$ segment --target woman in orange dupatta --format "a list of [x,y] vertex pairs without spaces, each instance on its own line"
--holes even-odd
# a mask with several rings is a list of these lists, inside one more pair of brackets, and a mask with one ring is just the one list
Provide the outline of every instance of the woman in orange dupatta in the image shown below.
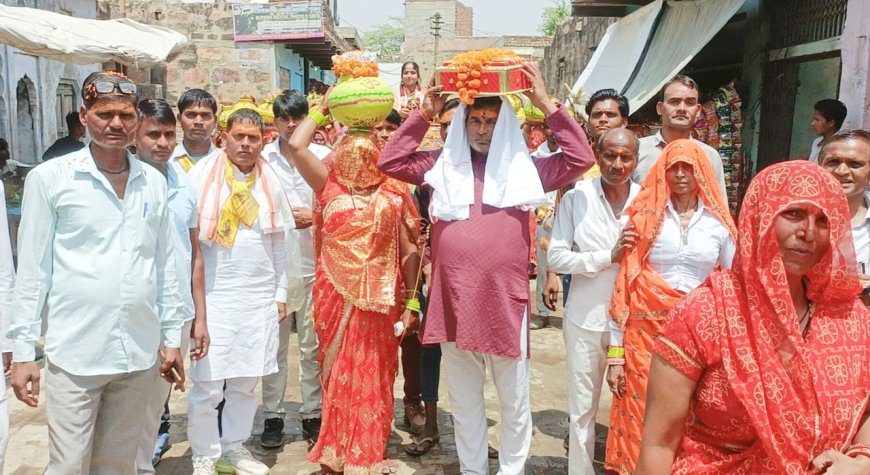
[[[323,392],[321,429],[318,439],[308,454],[308,460],[320,464],[324,474],[370,475],[382,473],[393,416],[393,386],[397,372],[399,339],[393,326],[401,319],[405,333],[415,330],[417,318],[402,304],[416,296],[419,264],[417,245],[419,217],[406,184],[387,177],[375,168],[382,144],[369,130],[350,130],[322,163],[307,149],[318,124],[310,116],[297,127],[289,143],[293,163],[315,192],[313,211],[316,269],[313,291],[314,323],[318,338]],[[329,115],[328,104],[329,90],[318,107],[323,116]]]
[[867,405],[870,389],[870,313],[857,297],[860,289],[850,226],[850,214],[840,183],[821,167],[805,161],[791,161],[770,166],[757,175],[748,188],[740,215],[738,252],[731,271],[714,273],[707,282],[676,306],[655,345],[651,374],[646,430],[637,475],[663,474],[870,474],[870,425],[867,421]]
[[605,461],[605,469],[621,474],[633,474],[641,444],[649,367],[654,339],[670,310],[682,296],[701,283],[717,265],[729,267],[735,247],[736,230],[718,186],[718,182],[709,160],[698,143],[690,140],[676,140],[667,146],[642,185],[641,190],[628,209],[629,222],[620,239],[621,243],[634,244],[623,256],[611,303],[611,345],[608,354],[608,383],[615,396],[612,403]]

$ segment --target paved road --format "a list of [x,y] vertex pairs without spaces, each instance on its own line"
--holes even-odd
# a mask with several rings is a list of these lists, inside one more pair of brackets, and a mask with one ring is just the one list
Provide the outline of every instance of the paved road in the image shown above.
[[[527,470],[527,474],[567,474],[567,459],[562,440],[566,432],[567,387],[561,326],[561,318],[551,318],[552,327],[532,332],[532,361],[531,394],[534,425],[533,444]],[[401,420],[403,412],[401,397],[402,379],[400,374],[396,382],[396,421],[388,449],[388,456],[399,463],[399,474],[459,474],[459,469],[455,451],[452,422],[447,401],[446,385],[442,379],[439,421],[442,436],[440,445],[435,446],[430,453],[422,457],[407,456],[401,448],[412,440]],[[29,408],[17,401],[8,390],[11,422],[10,440],[6,460],[5,473],[17,475],[36,475],[41,473],[47,461],[47,432],[43,410]],[[272,474],[308,475],[319,472],[319,466],[305,462],[307,443],[301,438],[301,423],[299,417],[298,368],[291,364],[286,407],[288,413],[285,425],[285,445],[281,450],[261,450],[255,440],[262,427],[262,413],[258,413],[254,436],[249,444],[253,454],[272,467]],[[171,434],[172,447],[157,467],[157,473],[163,475],[187,475],[191,472],[190,451],[186,435],[186,399],[184,394],[176,392],[169,403],[173,414]],[[498,437],[498,399],[493,385],[490,381],[486,386],[487,411],[490,418],[490,439],[496,446]],[[601,460],[605,428],[610,405],[609,394],[605,394],[599,413],[599,439],[597,460]],[[296,355],[295,338],[291,338],[291,355]],[[491,464],[493,474],[497,466]]]

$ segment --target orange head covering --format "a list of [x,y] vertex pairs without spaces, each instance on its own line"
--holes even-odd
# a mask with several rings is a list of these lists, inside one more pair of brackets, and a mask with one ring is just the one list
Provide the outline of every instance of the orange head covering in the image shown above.
[[636,246],[624,254],[611,301],[610,312],[613,319],[623,328],[628,316],[637,316],[643,318],[663,318],[681,296],[648,264],[647,259],[660,233],[666,214],[666,207],[671,193],[665,177],[668,168],[678,162],[684,162],[693,166],[693,175],[697,185],[697,193],[706,208],[710,210],[728,230],[736,243],[736,229],[720,190],[709,159],[698,143],[687,139],[680,139],[668,144],[644,181],[638,194],[628,209],[629,221],[639,236]]

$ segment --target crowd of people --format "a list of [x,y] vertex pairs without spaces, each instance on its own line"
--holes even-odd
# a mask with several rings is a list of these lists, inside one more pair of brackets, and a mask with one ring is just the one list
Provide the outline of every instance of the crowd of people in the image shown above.
[[[259,401],[266,419],[256,442],[266,449],[283,445],[290,337],[298,333],[302,433],[311,444],[307,459],[327,474],[387,474],[396,469],[385,453],[394,420],[393,386],[402,366],[404,422],[418,438],[403,450],[421,456],[440,442],[437,408],[442,361],[461,473],[489,474],[489,459],[497,459],[499,475],[524,474],[533,435],[530,399],[530,328],[562,302],[567,382],[569,474],[593,475],[596,413],[604,384],[613,394],[604,466],[614,474],[870,474],[870,314],[864,285],[870,286],[870,132],[841,129],[846,106],[830,99],[816,104],[814,158],[771,165],[751,180],[737,221],[729,212],[722,161],[717,151],[691,136],[700,107],[700,87],[690,78],[680,75],[665,83],[656,106],[663,126],[657,134],[639,139],[628,127],[629,102],[612,88],[594,92],[585,106],[585,127],[562,105],[552,100],[536,64],[521,66],[532,87],[523,94],[543,122],[527,128],[505,97],[477,97],[470,105],[421,83],[418,65],[406,62],[392,113],[370,130],[347,129],[330,122],[330,88],[315,105],[298,91],[284,90],[273,103],[277,140],[266,144],[263,119],[253,108],[232,112],[215,146],[218,101],[204,89],[188,89],[174,108],[163,99],[139,98],[136,85],[119,73],[98,72],[83,81],[81,112],[68,120],[71,139],[52,147],[25,180],[15,269],[4,207],[0,211],[0,313],[4,362],[15,396],[29,406],[45,405],[49,447],[48,475],[151,473],[169,446],[169,395],[192,381],[187,398],[188,435],[194,475],[270,473],[248,449]],[[484,391],[488,372],[499,394],[499,447],[489,446]],[[0,468],[9,432],[5,396],[0,407]],[[435,126],[444,145],[430,151],[420,145]],[[556,208],[550,221],[533,228],[538,206]],[[530,294],[530,262],[538,268],[536,299]],[[44,338],[45,370],[37,364],[37,344]]]

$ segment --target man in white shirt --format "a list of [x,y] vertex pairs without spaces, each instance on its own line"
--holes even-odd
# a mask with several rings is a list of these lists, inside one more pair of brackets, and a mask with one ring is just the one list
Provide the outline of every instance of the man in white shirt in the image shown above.
[[[289,203],[276,172],[262,155],[264,122],[260,114],[250,109],[241,109],[230,115],[224,135],[226,151],[198,162],[190,171],[189,178],[197,192],[199,207],[199,223],[203,257],[209,332],[211,338],[209,355],[191,363],[190,376],[194,384],[188,396],[188,436],[191,446],[194,475],[211,475],[215,472],[266,475],[269,471],[267,466],[254,458],[243,445],[251,436],[257,405],[255,389],[261,377],[277,372],[278,327],[286,317],[285,306],[287,298],[287,253],[285,249],[285,230],[293,227]],[[217,407],[224,400],[219,420]]]
[[[594,475],[593,460],[595,439],[594,426],[605,368],[607,348],[609,343],[608,320],[610,300],[622,255],[636,242],[637,234],[624,227],[627,220],[626,210],[640,187],[629,180],[637,162],[638,140],[632,132],[622,127],[606,131],[598,140],[596,159],[601,171],[601,177],[582,181],[562,198],[557,214],[548,254],[549,266],[553,272],[572,274],[572,283],[565,308],[564,333],[569,384],[569,474]],[[554,308],[557,298],[554,293],[545,295],[546,303]]]
[[[176,119],[170,105],[164,99],[147,99],[139,102],[140,123],[136,135],[137,158],[159,170],[167,179],[172,241],[175,249],[175,260],[182,305],[181,315],[184,321],[181,338],[181,355],[186,355],[191,337],[195,340],[191,359],[197,361],[208,353],[209,338],[206,322],[203,261],[198,238],[197,209],[197,196],[185,172],[169,162],[176,144]],[[169,447],[169,420],[168,401],[171,389],[169,384],[158,383],[152,388],[150,400],[144,409],[148,423],[144,425],[140,435],[138,451],[135,465],[139,475],[155,473],[154,466]]]
[[[691,132],[696,120],[697,115],[701,110],[701,105],[699,101],[699,87],[694,80],[686,76],[678,75],[666,83],[663,88],[656,109],[661,118],[661,128],[655,135],[641,138],[637,164],[631,180],[641,185],[667,144],[678,139],[692,139]],[[717,178],[721,194],[728,203],[722,160],[718,152],[707,144],[700,142],[702,148],[710,160]]]
[[[614,89],[601,89],[592,94],[585,107],[585,111],[588,117],[586,129],[593,142],[593,150],[596,151],[595,142],[606,132],[614,128],[624,128],[628,125],[629,107],[627,99]],[[544,265],[543,269],[546,270],[546,280],[543,284],[538,280],[538,307],[546,306],[545,301],[552,297],[546,297],[559,293],[559,275]],[[562,277],[563,305],[566,302],[572,277],[568,274]],[[601,174],[597,164],[584,174],[584,179],[596,177]],[[550,152],[558,151],[550,146],[549,141],[541,147],[547,147]],[[540,147],[536,153],[540,156],[544,156],[545,150]],[[543,257],[546,264],[546,250]],[[556,199],[556,209],[560,200]],[[542,254],[539,250],[539,259]],[[539,263],[539,273],[541,268]],[[557,208],[554,213],[558,212]]]
[[831,136],[827,143],[821,150],[820,157],[822,166],[834,175],[841,183],[848,202],[851,217],[852,233],[859,270],[863,278],[865,287],[870,285],[866,276],[870,273],[870,216],[867,209],[870,204],[870,196],[866,190],[870,182],[870,132],[857,129],[855,130],[842,130]]
[[[117,73],[93,73],[83,82],[80,118],[93,141],[87,147],[43,164],[33,170],[26,183],[19,234],[18,279],[9,334],[13,342],[12,384],[17,398],[35,408],[39,402],[40,374],[35,358],[35,346],[40,337],[43,309],[47,306],[48,331],[45,337],[47,401],[46,412],[49,431],[49,463],[45,473],[52,475],[88,473],[129,473],[137,451],[135,441],[145,421],[143,409],[160,373],[168,381],[174,381],[173,369],[178,375],[177,385],[184,384],[184,371],[180,350],[182,320],[169,218],[167,184],[161,173],[126,152],[139,123],[135,84]],[[160,366],[157,360],[160,343],[164,346],[164,362]]]
[[[0,350],[2,356],[4,376],[10,371],[12,357],[12,343],[6,336],[9,325],[15,275],[7,216],[5,199],[0,199]],[[5,377],[0,379],[0,472],[2,474],[9,433],[8,400],[5,379]],[[2,182],[0,182],[0,192],[5,192]]]
[[181,125],[183,136],[182,142],[178,143],[173,154],[171,161],[187,173],[197,162],[220,152],[214,144],[213,138],[217,124],[217,102],[211,94],[202,89],[189,89],[182,94],[178,102],[178,119]]
[[811,127],[818,137],[813,141],[808,159],[814,163],[821,164],[820,157],[820,150],[827,144],[830,139],[841,127],[847,115],[847,108],[843,103],[835,99],[824,99],[815,103],[811,123]]
[[[266,448],[276,448],[282,446],[285,411],[283,407],[287,378],[289,341],[292,326],[295,321],[300,353],[300,363],[299,380],[301,395],[300,417],[302,421],[303,437],[315,443],[320,431],[322,393],[320,381],[320,367],[317,360],[318,342],[312,319],[312,290],[314,282],[315,262],[312,228],[312,206],[314,194],[297,169],[287,148],[289,139],[298,124],[307,117],[309,107],[307,99],[297,91],[285,90],[274,99],[273,110],[279,139],[263,147],[263,155],[277,173],[291,206],[296,229],[287,230],[288,241],[288,252],[298,252],[301,258],[302,294],[302,306],[293,312],[279,326],[278,372],[263,377],[262,399],[264,408],[264,429],[260,439],[260,445]],[[326,147],[311,143],[309,148],[321,161],[331,151]],[[299,250],[290,250],[289,245],[295,245]],[[292,282],[294,276],[288,274],[288,282]]]

